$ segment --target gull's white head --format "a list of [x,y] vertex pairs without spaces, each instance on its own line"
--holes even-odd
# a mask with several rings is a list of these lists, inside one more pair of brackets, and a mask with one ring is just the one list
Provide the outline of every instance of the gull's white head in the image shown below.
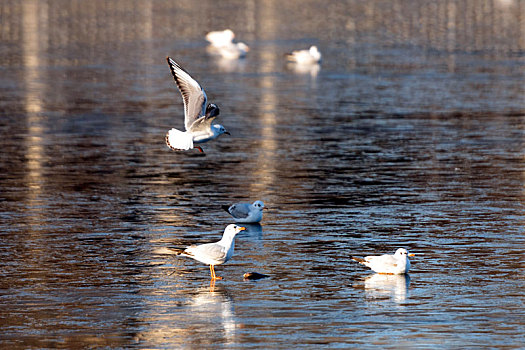
[[261,211],[265,208],[264,203],[262,201],[258,200],[256,201],[252,204],[252,208],[253,207],[260,210]]
[[410,257],[414,256],[416,254],[409,254],[407,250],[403,248],[396,249],[395,256]]
[[211,129],[214,133],[215,137],[217,137],[222,134],[225,134],[230,135],[230,134],[222,125],[218,124],[213,124],[212,126],[211,124]]
[[242,231],[246,230],[246,228],[244,227],[233,224],[231,224],[227,226],[224,231],[223,238],[226,237],[232,239],[236,236],[235,235]]
[[316,60],[319,61],[321,58],[321,54],[317,47],[317,46],[314,45],[310,47],[309,52],[312,57]]
[[244,52],[249,52],[250,50],[249,46],[242,42],[238,42],[240,43],[237,43],[237,48]]

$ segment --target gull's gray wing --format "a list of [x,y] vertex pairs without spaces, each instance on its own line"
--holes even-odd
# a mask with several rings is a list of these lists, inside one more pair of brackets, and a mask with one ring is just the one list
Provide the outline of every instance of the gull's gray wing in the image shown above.
[[215,243],[207,243],[209,244],[204,244],[187,248],[187,252],[194,255],[198,255],[209,258],[207,259],[212,259],[220,262],[226,258],[227,253],[223,246],[219,244]]
[[391,265],[396,265],[398,261],[397,260],[394,255],[388,254],[383,254],[385,255],[377,256],[371,256],[364,258],[372,264]]
[[220,110],[214,103],[209,103],[205,110],[205,114],[201,117],[197,119],[193,122],[189,128],[190,131],[194,133],[198,133],[199,131],[203,132],[207,132],[210,130],[212,122],[220,113]]
[[229,207],[228,211],[234,218],[239,219],[245,218],[249,216],[251,207],[251,204],[247,203],[240,203],[236,204],[233,204],[233,205]]
[[188,130],[194,133],[198,133],[199,131],[206,132],[210,130],[212,122],[215,118],[216,117],[210,117],[202,116],[194,121],[187,129]]
[[183,98],[185,114],[185,126],[186,130],[189,130],[194,122],[200,118],[205,118],[206,107],[207,101],[207,97],[204,91],[197,81],[192,78],[179,64],[169,57],[166,58],[175,81],[180,91]]

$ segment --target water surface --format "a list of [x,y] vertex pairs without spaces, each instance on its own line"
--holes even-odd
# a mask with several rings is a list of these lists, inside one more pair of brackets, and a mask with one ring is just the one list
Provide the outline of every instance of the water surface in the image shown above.
[[[44,1],[8,1],[1,3],[0,88],[0,245],[0,346],[7,348],[313,348],[460,348],[471,347],[521,348],[525,331],[524,278],[525,231],[524,226],[525,121],[524,82],[523,1],[435,2],[378,1],[319,4],[315,2],[236,1],[172,2],[97,1],[85,2]],[[163,139],[169,127],[182,128],[182,102],[164,58],[170,54],[203,85],[210,100],[221,107],[219,120],[232,134],[202,146],[207,154],[170,152]],[[262,199],[270,209],[262,221],[237,238],[234,259],[216,269],[225,279],[210,285],[208,267],[194,261],[158,254],[163,248],[218,240],[230,219],[220,205]],[[379,276],[352,261],[350,257],[394,252],[400,246],[416,253],[409,276]],[[206,53],[205,32],[230,27],[252,48],[245,61],[223,61]],[[304,68],[285,64],[283,53],[316,43],[325,56],[321,66]],[[243,281],[243,274],[254,270],[271,276],[260,281]]]

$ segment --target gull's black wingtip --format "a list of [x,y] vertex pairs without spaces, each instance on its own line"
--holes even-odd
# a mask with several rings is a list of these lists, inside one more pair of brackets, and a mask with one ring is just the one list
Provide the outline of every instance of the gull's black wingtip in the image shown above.
[[221,205],[222,209],[229,213],[229,210],[230,206],[228,205],[222,205],[222,207]]

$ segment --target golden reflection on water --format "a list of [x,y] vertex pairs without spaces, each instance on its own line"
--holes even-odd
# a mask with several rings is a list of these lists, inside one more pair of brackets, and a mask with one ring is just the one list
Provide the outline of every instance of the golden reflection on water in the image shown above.
[[45,126],[42,115],[42,100],[47,92],[47,86],[43,83],[44,79],[42,67],[46,66],[46,56],[40,54],[47,49],[48,36],[47,13],[47,5],[36,0],[23,1],[22,13],[23,47],[24,83],[26,92],[24,102],[26,113],[27,134],[24,141],[26,150],[27,170],[25,174],[28,192],[27,199],[27,208],[33,213],[32,220],[37,226],[43,215],[36,207],[42,191],[42,183],[46,180],[42,175],[42,162],[44,155],[43,137]]
[[233,302],[223,287],[219,285],[213,285],[205,287],[192,291],[189,295],[181,291],[176,291],[170,296],[169,301],[155,298],[146,298],[146,311],[152,314],[142,314],[141,319],[149,324],[148,328],[136,335],[135,340],[152,347],[165,346],[169,343],[169,347],[182,347],[195,345],[196,341],[203,347],[217,345],[232,345],[238,343],[238,331],[240,327],[236,316]]
[[[276,113],[278,100],[275,90],[276,78],[270,74],[276,71],[276,66],[279,61],[278,54],[273,46],[259,51],[260,73],[264,73],[260,81],[260,89],[261,99],[258,105],[258,113],[260,126],[259,128],[261,135],[259,149],[257,156],[256,166],[252,175],[255,178],[251,182],[250,190],[253,198],[263,198],[275,181],[276,152],[278,148],[275,132],[278,117]],[[260,9],[260,24],[264,29],[266,35],[273,36],[276,30],[274,20],[276,7],[274,1],[269,1],[264,3]]]

